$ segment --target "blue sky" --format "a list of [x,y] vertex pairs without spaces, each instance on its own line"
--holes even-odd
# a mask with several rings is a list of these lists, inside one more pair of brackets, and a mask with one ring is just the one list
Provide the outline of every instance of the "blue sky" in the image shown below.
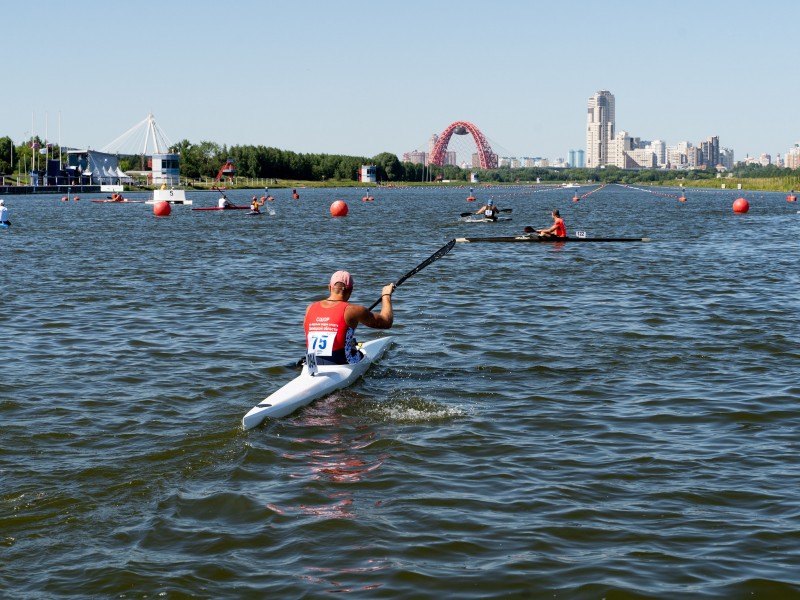
[[783,155],[800,137],[796,51],[800,29],[800,4],[792,0],[742,1],[552,1],[461,2],[357,0],[231,0],[142,0],[126,3],[90,0],[74,3],[46,1],[35,4],[18,2],[3,7],[2,46],[6,64],[0,113],[0,133],[20,141],[36,131],[65,146],[102,148],[152,113],[169,139],[272,146],[291,151],[369,156],[427,149],[427,139],[458,119],[475,123],[500,155],[566,157],[570,148],[585,148],[586,101],[596,90],[607,89],[615,95],[617,127],[641,138],[697,142],[718,134],[721,146],[733,148],[737,160],[766,153]]

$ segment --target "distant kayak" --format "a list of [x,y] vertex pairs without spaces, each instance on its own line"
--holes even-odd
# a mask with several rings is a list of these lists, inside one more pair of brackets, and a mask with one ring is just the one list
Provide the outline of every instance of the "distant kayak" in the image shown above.
[[213,211],[232,210],[241,209],[245,210],[249,210],[250,206],[231,205],[224,208],[218,207],[207,207],[193,208],[190,210],[197,211]]
[[121,200],[101,199],[96,200],[91,200],[91,202],[96,203],[112,203],[116,204],[129,203],[146,203],[142,200]]
[[524,234],[516,236],[488,237],[456,238],[456,242],[460,243],[481,242],[517,242],[548,243],[577,242],[647,242],[652,240],[646,237],[638,238],[601,238],[579,237],[568,237],[540,236],[532,234]]
[[511,221],[512,217],[503,216],[492,219],[480,216],[474,216],[476,217],[464,218],[463,217],[463,221],[469,223],[490,223]]

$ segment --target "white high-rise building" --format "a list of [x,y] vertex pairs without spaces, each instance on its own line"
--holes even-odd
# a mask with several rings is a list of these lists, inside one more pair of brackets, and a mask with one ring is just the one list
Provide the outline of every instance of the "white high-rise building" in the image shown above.
[[600,90],[588,99],[586,138],[586,168],[595,168],[609,164],[609,144],[615,137],[615,98],[609,91]]
[[785,165],[787,168],[794,169],[800,168],[800,144],[796,144],[786,152],[785,157]]
[[660,140],[655,140],[650,143],[648,148],[652,150],[656,156],[657,167],[664,167],[666,163],[666,145],[664,141]]

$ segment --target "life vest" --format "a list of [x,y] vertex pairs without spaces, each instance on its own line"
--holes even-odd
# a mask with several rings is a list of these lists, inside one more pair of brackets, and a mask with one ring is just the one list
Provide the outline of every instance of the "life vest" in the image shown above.
[[567,234],[565,225],[564,220],[560,218],[556,218],[555,225],[556,229],[555,230],[555,237],[567,237]]

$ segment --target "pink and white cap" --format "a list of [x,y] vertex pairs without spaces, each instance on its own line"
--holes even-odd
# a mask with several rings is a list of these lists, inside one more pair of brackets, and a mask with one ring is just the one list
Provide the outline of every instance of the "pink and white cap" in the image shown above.
[[336,271],[332,276],[330,282],[330,287],[332,287],[338,283],[344,285],[345,290],[349,290],[353,289],[353,279],[349,272],[345,271]]

